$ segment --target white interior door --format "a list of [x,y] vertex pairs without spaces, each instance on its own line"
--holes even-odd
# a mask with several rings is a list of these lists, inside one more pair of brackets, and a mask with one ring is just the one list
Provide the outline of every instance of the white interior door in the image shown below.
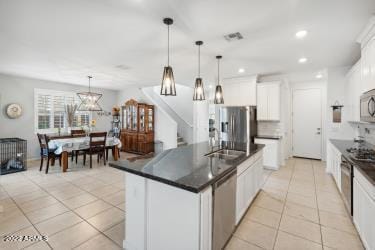
[[317,159],[321,159],[322,151],[322,98],[321,89],[315,88],[310,88],[308,89],[297,89],[293,90],[293,121],[292,119],[293,127],[293,156]]

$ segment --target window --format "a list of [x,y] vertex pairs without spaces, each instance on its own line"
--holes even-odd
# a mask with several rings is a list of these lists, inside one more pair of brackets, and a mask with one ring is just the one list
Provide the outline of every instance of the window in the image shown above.
[[[35,107],[35,131],[41,133],[48,133],[57,132],[59,128],[63,130],[68,127],[67,120],[66,106],[70,104],[80,104],[80,100],[75,93],[49,90],[41,89],[34,89]],[[74,118],[73,123],[73,128],[80,128],[83,126],[88,126],[91,118],[90,112],[77,111]]]

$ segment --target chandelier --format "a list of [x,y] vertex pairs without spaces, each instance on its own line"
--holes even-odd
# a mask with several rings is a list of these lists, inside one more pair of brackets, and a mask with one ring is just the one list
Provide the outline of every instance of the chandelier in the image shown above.
[[102,109],[98,103],[98,101],[102,96],[102,94],[91,92],[91,82],[92,76],[88,76],[89,82],[89,87],[88,92],[84,92],[78,93],[77,94],[81,101],[81,103],[78,108],[78,111],[102,111]]

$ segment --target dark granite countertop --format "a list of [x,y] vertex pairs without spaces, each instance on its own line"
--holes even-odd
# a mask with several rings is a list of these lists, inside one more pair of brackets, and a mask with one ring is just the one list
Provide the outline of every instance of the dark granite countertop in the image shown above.
[[[347,149],[352,147],[356,147],[357,145],[354,141],[350,140],[338,140],[330,139],[331,143],[340,151],[343,157],[355,167],[360,171],[367,180],[374,185],[375,185],[375,163],[371,163],[355,160],[353,159],[347,151]],[[374,149],[375,147],[374,145],[368,143],[364,143],[365,148],[370,148]]]
[[[262,149],[264,145],[260,144],[228,142],[222,142],[213,144],[209,142],[202,142],[172,149],[164,151],[156,155],[148,157],[140,157],[136,161],[123,160],[109,163],[110,166],[130,173],[138,175],[170,185],[193,192],[198,193],[214,183],[227,173],[231,171],[241,163]],[[244,152],[243,154],[234,159],[222,159],[215,157],[209,157],[205,155],[219,150],[220,149],[231,149]]]
[[260,139],[265,139],[278,140],[282,139],[282,136],[272,135],[258,135],[254,137]]

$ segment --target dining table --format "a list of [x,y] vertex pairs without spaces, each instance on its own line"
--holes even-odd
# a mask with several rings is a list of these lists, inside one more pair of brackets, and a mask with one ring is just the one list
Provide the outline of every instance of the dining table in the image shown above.
[[[85,137],[57,138],[51,139],[48,143],[48,147],[54,150],[55,155],[61,155],[61,163],[63,172],[66,172],[68,168],[68,155],[74,151],[86,150],[90,148],[90,137],[84,136]],[[116,148],[120,149],[122,145],[120,140],[116,137],[106,137],[106,148]],[[113,158],[114,161],[117,161],[119,157],[119,150],[112,150]]]

